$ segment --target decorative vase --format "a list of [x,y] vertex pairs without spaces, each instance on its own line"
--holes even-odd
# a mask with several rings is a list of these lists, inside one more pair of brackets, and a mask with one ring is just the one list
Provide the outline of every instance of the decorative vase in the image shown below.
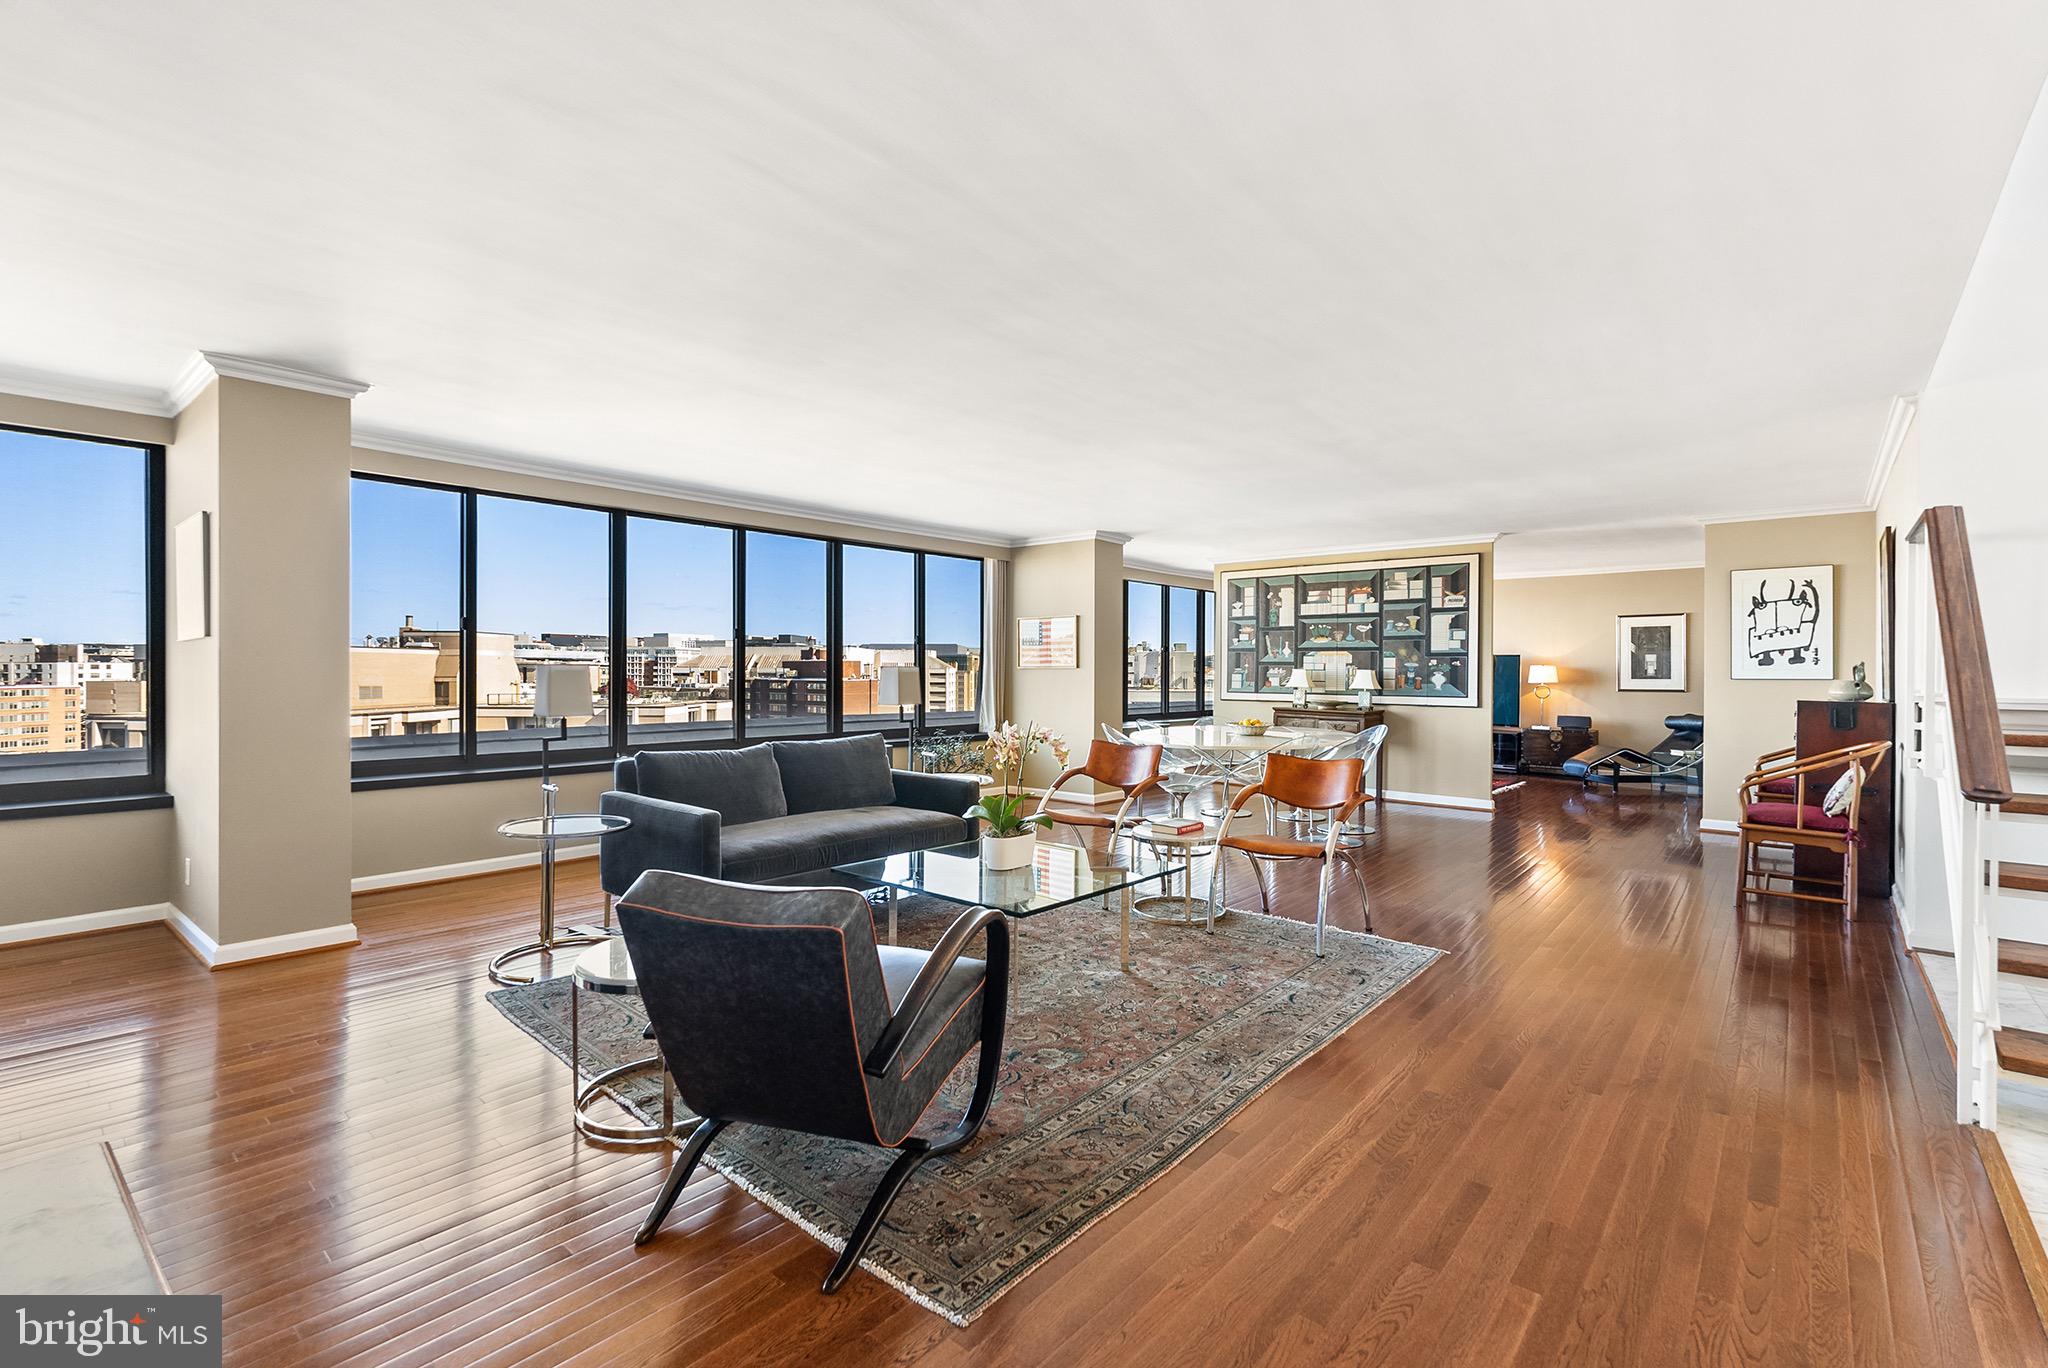
[[985,868],[998,871],[1022,868],[1031,863],[1036,842],[1036,829],[1027,829],[1024,833],[1008,836],[983,835],[980,839],[982,861]]

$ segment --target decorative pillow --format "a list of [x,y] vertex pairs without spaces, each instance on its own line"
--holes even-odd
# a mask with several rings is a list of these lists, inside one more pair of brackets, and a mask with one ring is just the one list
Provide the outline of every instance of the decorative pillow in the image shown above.
[[726,826],[785,816],[787,811],[781,778],[770,743],[736,749],[640,752],[637,757],[639,790],[645,796],[719,811]]
[[824,740],[782,741],[771,743],[789,813],[801,813],[893,804],[894,788],[887,748],[881,735],[871,735]]
[[1848,813],[1854,788],[1860,775],[1857,767],[1852,765],[1832,786],[1823,800],[1822,811],[1831,816],[1844,816]]

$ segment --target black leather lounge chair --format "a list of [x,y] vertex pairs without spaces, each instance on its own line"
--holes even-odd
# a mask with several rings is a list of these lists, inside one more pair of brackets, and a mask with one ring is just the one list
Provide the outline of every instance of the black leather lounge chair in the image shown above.
[[[821,1288],[832,1293],[855,1267],[891,1203],[917,1166],[966,1145],[986,1120],[1001,1062],[1009,962],[1009,930],[1000,912],[979,907],[960,914],[930,951],[877,945],[868,904],[853,889],[745,885],[652,870],[636,879],[617,907],[654,1034],[684,1102],[702,1120],[676,1159],[635,1243],[652,1240],[711,1140],[730,1122],[764,1125],[891,1148],[898,1151]],[[970,1106],[956,1127],[936,1142],[910,1133],[954,1067],[978,1043],[981,1055]],[[969,940],[986,933],[986,961],[963,957]]]

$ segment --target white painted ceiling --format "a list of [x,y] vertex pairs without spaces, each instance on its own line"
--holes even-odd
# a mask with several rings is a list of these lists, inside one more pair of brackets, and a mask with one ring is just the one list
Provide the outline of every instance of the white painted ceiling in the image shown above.
[[2048,8],[2018,0],[1692,4],[1086,3],[329,3],[0,1],[10,59],[0,93],[0,360],[20,388],[62,377],[160,392],[200,347],[364,378],[358,425],[621,477],[1013,538],[1104,528],[1133,534],[1132,558],[1170,564],[1491,532],[1523,532],[1861,504],[1890,397],[1923,384],[2048,63]]

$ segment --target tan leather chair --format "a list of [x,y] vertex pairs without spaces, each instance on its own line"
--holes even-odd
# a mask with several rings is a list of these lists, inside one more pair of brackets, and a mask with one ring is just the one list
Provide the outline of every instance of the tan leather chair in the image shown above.
[[[1085,828],[1110,829],[1112,843],[1140,820],[1131,810],[1142,794],[1161,788],[1159,769],[1162,750],[1161,746],[1091,740],[1086,762],[1063,771],[1047,788],[1034,814],[1045,816],[1057,825]],[[1079,812],[1048,808],[1061,786],[1081,776],[1121,792],[1123,797],[1113,817],[1091,811]]]
[[[1315,954],[1322,956],[1329,886],[1339,853],[1346,851],[1339,838],[1350,815],[1370,797],[1360,791],[1366,763],[1360,758],[1319,760],[1275,754],[1267,758],[1265,774],[1260,782],[1238,794],[1226,814],[1212,872],[1207,927],[1212,930],[1220,893],[1224,889],[1227,851],[1237,850],[1256,862],[1310,859],[1320,861],[1315,929]],[[1231,834],[1231,823],[1242,808],[1256,796],[1303,813],[1327,815],[1326,829],[1320,841],[1272,834]],[[1367,931],[1371,930],[1370,907],[1364,879],[1354,864],[1345,862],[1358,882]],[[1259,884],[1263,904],[1266,896],[1262,876]]]

